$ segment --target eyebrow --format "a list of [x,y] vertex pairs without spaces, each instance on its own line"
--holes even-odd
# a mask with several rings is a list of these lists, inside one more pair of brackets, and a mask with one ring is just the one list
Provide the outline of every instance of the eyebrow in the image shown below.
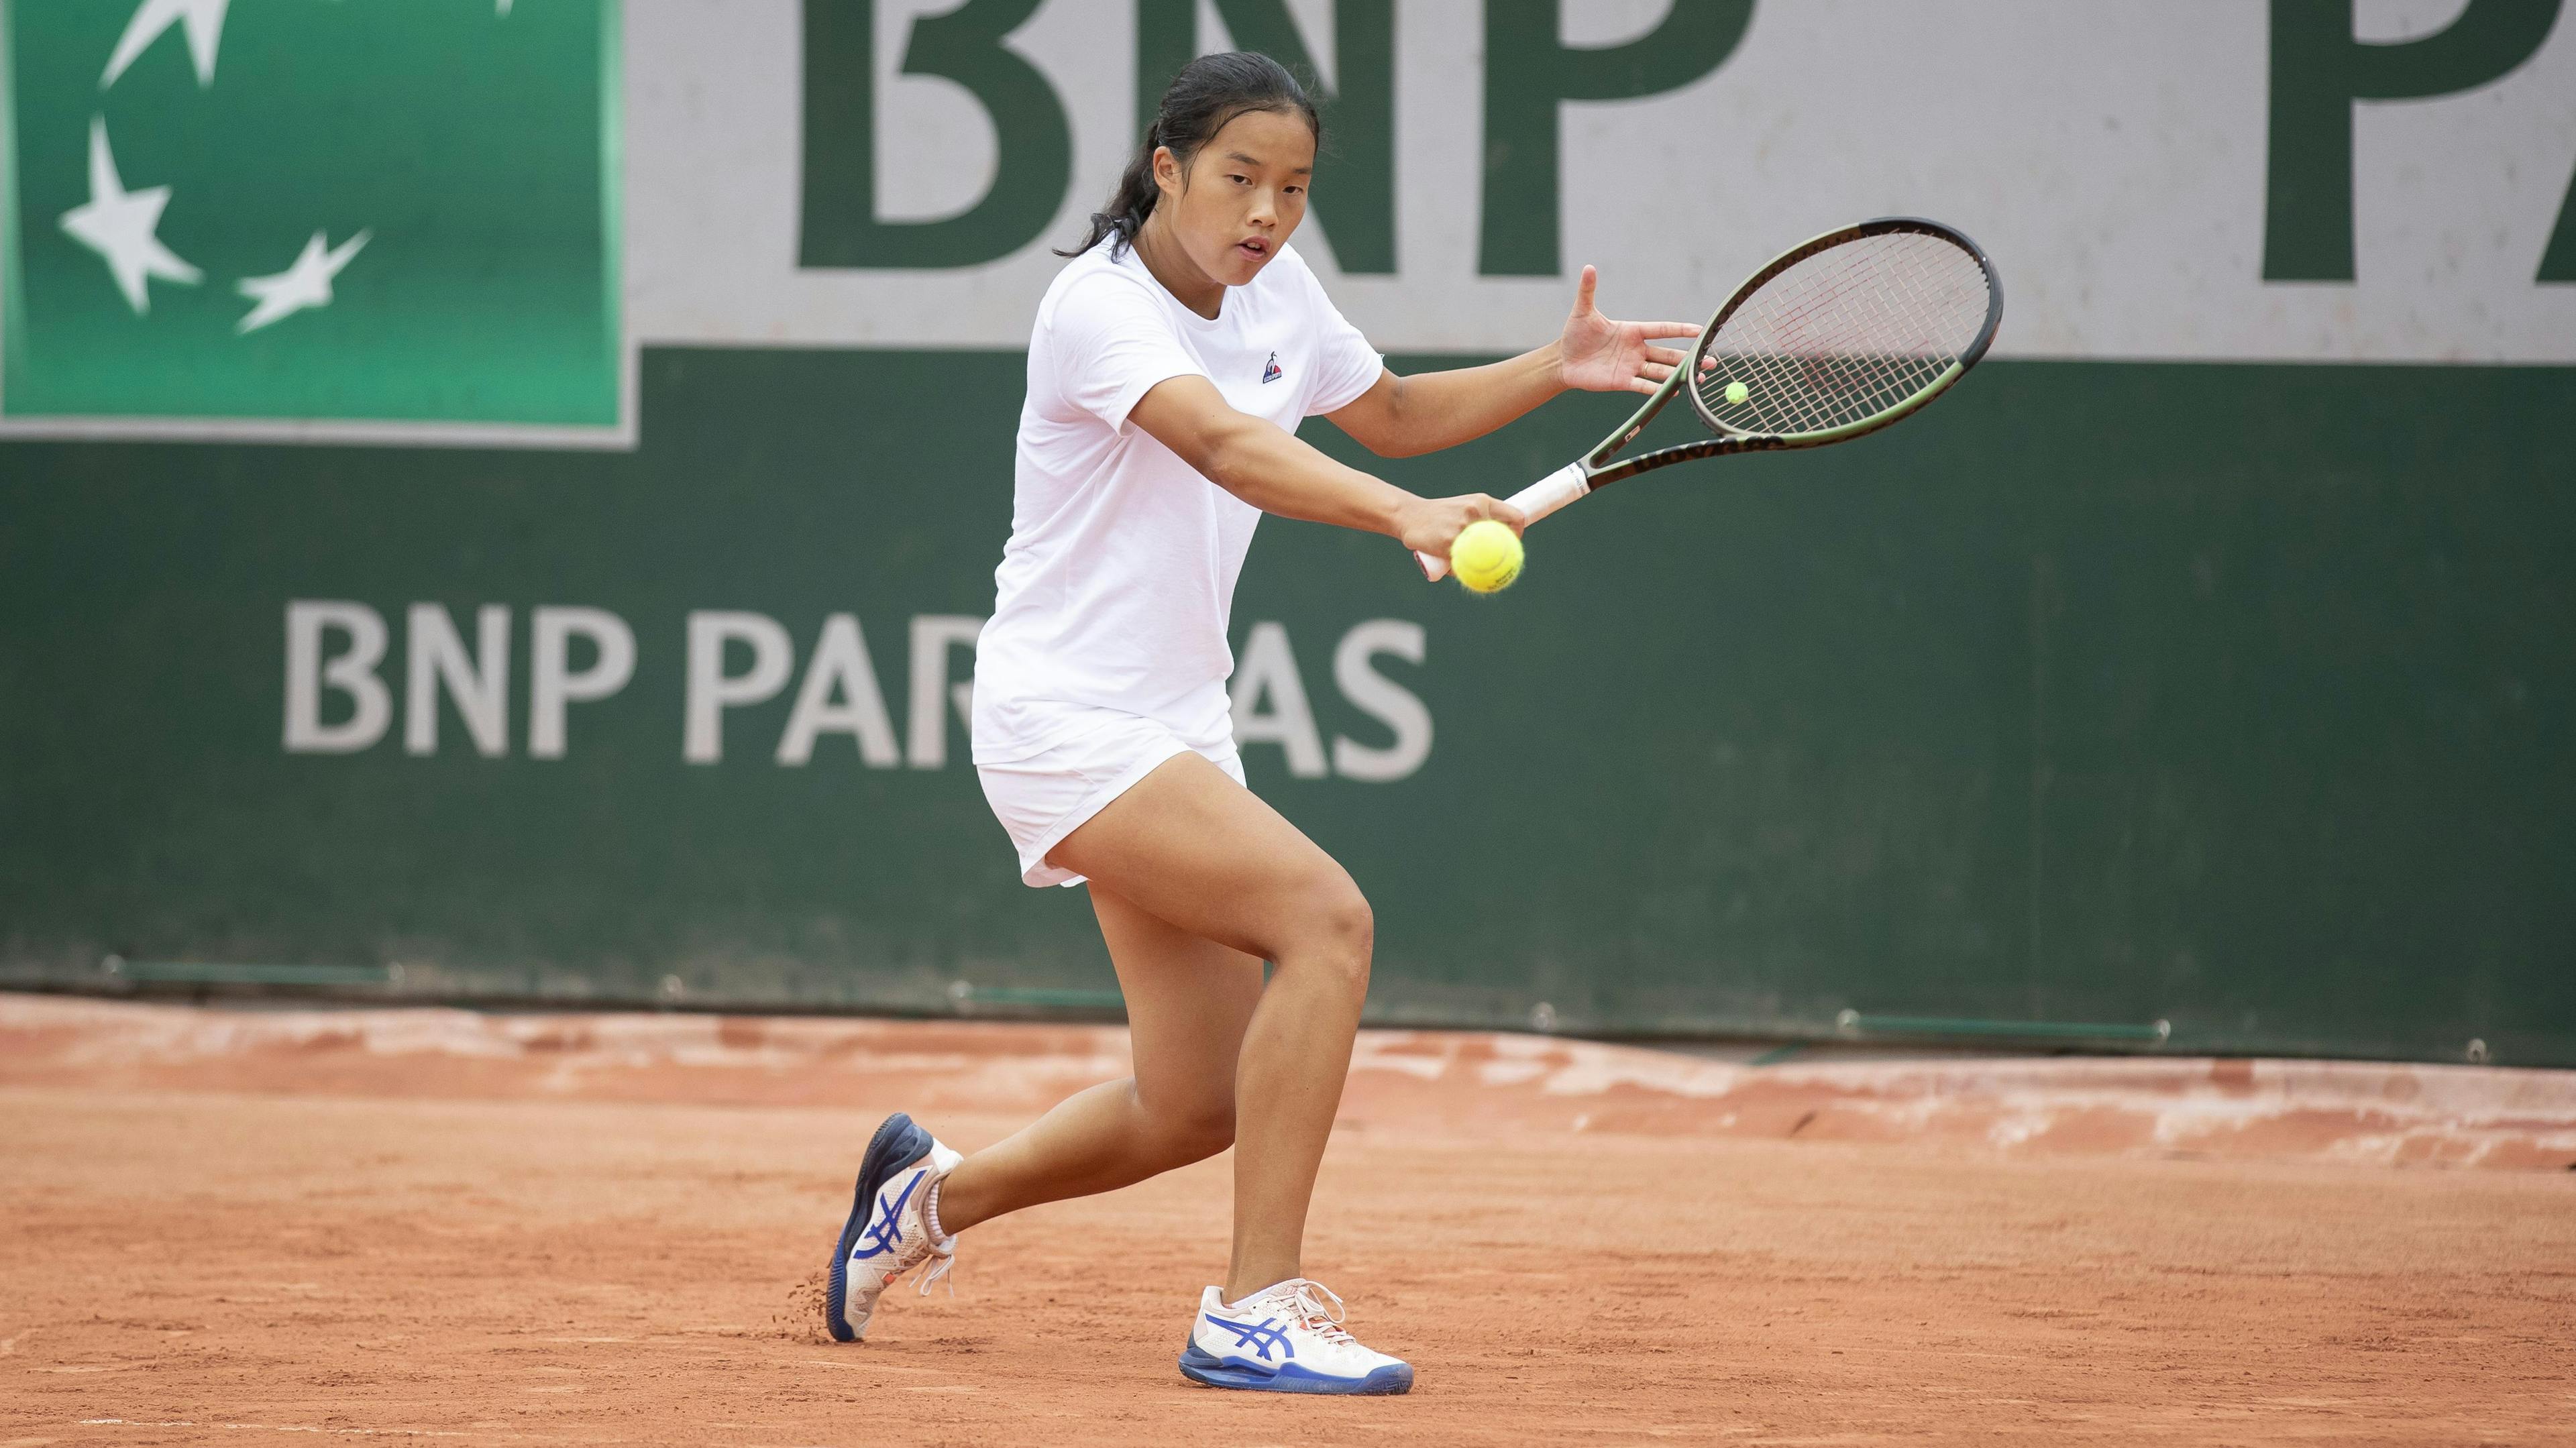
[[[1265,164],[1257,158],[1239,151],[1231,151],[1226,154],[1226,159],[1242,163],[1256,168]],[[1292,168],[1292,174],[1311,174],[1313,169],[1311,165]]]

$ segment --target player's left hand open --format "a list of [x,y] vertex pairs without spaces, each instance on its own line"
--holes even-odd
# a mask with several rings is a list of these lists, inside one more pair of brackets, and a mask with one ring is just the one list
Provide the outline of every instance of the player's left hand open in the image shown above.
[[1597,270],[1588,264],[1581,272],[1576,300],[1560,340],[1562,380],[1566,388],[1594,391],[1631,391],[1651,394],[1684,360],[1680,350],[1649,345],[1650,339],[1698,336],[1700,326],[1681,322],[1622,322],[1605,318],[1595,306]]

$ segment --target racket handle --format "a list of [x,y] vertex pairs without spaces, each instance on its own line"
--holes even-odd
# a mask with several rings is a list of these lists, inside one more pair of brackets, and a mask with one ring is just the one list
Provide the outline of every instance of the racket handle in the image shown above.
[[[1523,513],[1527,522],[1532,523],[1587,495],[1591,488],[1578,462],[1569,465],[1529,486],[1505,501]],[[1417,551],[1417,561],[1428,580],[1436,581],[1448,575],[1448,559]]]

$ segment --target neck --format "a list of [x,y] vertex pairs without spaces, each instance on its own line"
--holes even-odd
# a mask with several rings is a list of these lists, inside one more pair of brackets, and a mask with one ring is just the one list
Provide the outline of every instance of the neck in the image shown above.
[[1170,233],[1161,208],[1149,215],[1131,243],[1152,276],[1186,307],[1202,317],[1213,320],[1220,314],[1225,286],[1200,270]]

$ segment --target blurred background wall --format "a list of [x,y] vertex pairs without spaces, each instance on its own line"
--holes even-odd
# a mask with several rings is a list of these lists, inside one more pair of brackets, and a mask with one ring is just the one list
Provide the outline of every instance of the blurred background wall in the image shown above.
[[[1333,130],[1300,249],[1400,370],[1473,361],[1548,341],[1587,262],[1613,315],[1698,318],[1776,250],[1861,215],[1927,213],[1964,228],[1997,259],[2009,300],[1994,359],[1917,421],[1845,449],[1727,461],[1611,493],[1536,533],[1526,579],[1493,600],[1424,585],[1392,542],[1272,520],[1235,608],[1237,722],[1254,786],[1350,866],[1379,910],[1376,1019],[1631,1033],[2017,1032],[2106,1044],[2576,1064],[2576,584],[2576,31],[2555,0],[2220,0],[2110,7],[2037,0],[946,0],[231,0],[8,0],[0,31],[0,983],[286,980],[429,996],[928,1011],[1108,1005],[1114,984],[1080,892],[1025,890],[967,763],[962,694],[1009,516],[1010,454],[1032,307],[1124,161],[1160,82],[1192,53],[1248,44],[1317,76]],[[1417,491],[1512,491],[1593,442],[1621,404],[1582,396],[1452,454],[1381,464],[1317,421],[1304,435]]]

